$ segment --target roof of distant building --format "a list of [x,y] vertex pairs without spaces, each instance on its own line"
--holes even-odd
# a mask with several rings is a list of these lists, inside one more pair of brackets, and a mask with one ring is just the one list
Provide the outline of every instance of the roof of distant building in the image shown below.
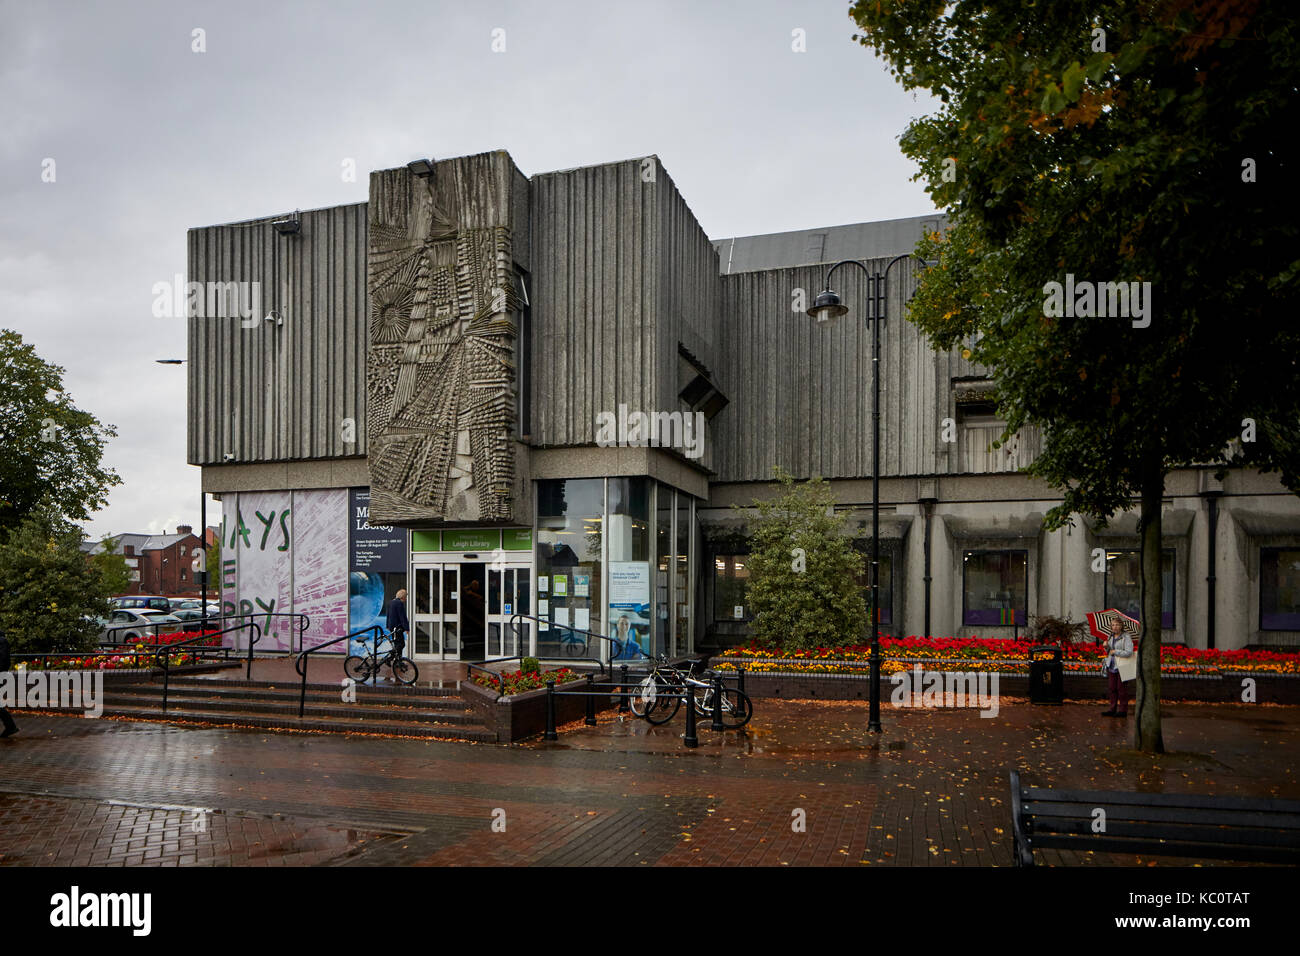
[[[191,534],[149,534],[125,533],[115,536],[116,545],[113,553],[123,554],[126,546],[133,546],[136,554],[145,551],[164,549],[184,539],[198,536]],[[87,541],[82,543],[81,550],[89,554],[102,554],[103,546],[101,541]]]

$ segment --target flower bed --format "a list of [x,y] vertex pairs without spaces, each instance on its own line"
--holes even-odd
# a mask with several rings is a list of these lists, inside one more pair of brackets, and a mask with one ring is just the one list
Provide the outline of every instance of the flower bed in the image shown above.
[[[96,669],[100,670],[151,669],[157,665],[156,651],[144,649],[144,645],[138,645],[137,650],[120,653],[75,655],[65,655],[53,654],[43,660],[23,662],[14,668],[25,670],[65,670]],[[179,651],[168,655],[172,667],[198,663],[200,658],[188,651]]]
[[503,672],[497,675],[476,674],[472,680],[476,685],[495,690],[501,690],[502,696],[510,696],[528,691],[544,688],[548,681],[554,681],[557,685],[580,679],[582,675],[566,667],[555,670],[543,672],[534,671],[526,672],[519,670],[511,672]]
[[[1032,642],[1025,640],[910,636],[906,638],[881,638],[882,673],[890,674],[921,663],[933,666],[956,665],[962,670],[1028,674]],[[739,665],[752,672],[775,671],[807,673],[856,673],[867,668],[870,657],[870,644],[857,644],[786,652],[779,648],[752,644],[726,651],[713,666],[721,670],[734,670]],[[1300,655],[1261,650],[1207,650],[1173,645],[1161,647],[1162,674],[1211,675],[1231,673],[1256,673],[1300,676]],[[1063,667],[1066,672],[1094,673],[1099,670],[1106,656],[1100,643],[1066,644],[1063,649]]]
[[[164,634],[145,636],[117,651],[60,654],[52,652],[48,658],[29,661],[17,665],[17,669],[38,670],[68,670],[89,669],[108,670],[149,669],[157,666],[157,648],[201,636],[199,632],[172,632]],[[197,654],[187,649],[168,653],[171,667],[200,664],[204,660]],[[219,631],[200,632],[206,639],[198,641],[193,646],[213,647],[222,645]]]

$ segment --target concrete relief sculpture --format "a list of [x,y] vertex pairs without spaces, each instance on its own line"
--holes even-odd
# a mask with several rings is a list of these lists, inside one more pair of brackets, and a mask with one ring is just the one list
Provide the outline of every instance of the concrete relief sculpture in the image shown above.
[[[510,520],[514,472],[512,427],[515,407],[515,351],[517,303],[509,231],[504,225],[466,226],[458,222],[462,194],[482,188],[476,184],[415,176],[406,168],[373,173],[369,208],[368,289],[370,309],[367,391],[370,436],[371,519],[387,523],[428,519],[478,521]],[[480,202],[464,216],[476,223],[498,221]],[[456,174],[440,166],[437,171],[447,180]]]

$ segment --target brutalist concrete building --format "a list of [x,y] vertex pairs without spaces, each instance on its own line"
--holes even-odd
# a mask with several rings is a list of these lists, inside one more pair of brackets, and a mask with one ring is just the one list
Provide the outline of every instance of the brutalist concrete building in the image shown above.
[[[602,657],[697,651],[737,643],[748,635],[747,564],[751,517],[732,508],[769,493],[773,470],[828,478],[865,551],[870,533],[872,339],[862,316],[869,294],[860,269],[836,274],[849,317],[818,324],[805,313],[831,262],[855,257],[877,270],[943,222],[936,216],[711,241],[656,156],[525,176],[504,151],[372,172],[367,202],[191,229],[188,240],[191,289],[188,458],[224,512],[219,577],[228,612],[306,612],[313,644],[374,623],[398,587],[409,588],[413,654],[420,660],[472,660],[528,653],[551,657],[585,653],[587,631]],[[1080,519],[1072,529],[1045,534],[1040,522],[1058,496],[1022,473],[1040,443],[1032,428],[995,450],[1001,427],[984,370],[955,351],[935,353],[901,315],[916,276],[908,259],[891,271],[881,366],[881,630],[906,634],[1012,636],[1035,614],[1073,615],[1113,605],[1138,617],[1136,512],[1096,529]],[[1300,502],[1272,477],[1235,469],[1220,482],[1209,469],[1183,469],[1169,477],[1164,513],[1165,638],[1196,647],[1300,644]],[[284,619],[268,618],[269,643],[291,643]]]

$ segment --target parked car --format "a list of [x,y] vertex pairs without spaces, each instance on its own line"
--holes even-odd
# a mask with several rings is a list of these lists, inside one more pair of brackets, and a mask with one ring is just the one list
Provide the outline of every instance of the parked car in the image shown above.
[[181,629],[182,621],[174,615],[150,608],[120,608],[112,612],[109,621],[109,625],[101,636],[101,641],[107,643],[133,642],[143,639],[151,639],[155,635]]
[[[203,613],[201,607],[196,607],[179,610],[173,613],[183,624],[183,629],[187,632],[196,632],[202,629]],[[220,626],[215,619],[219,617],[219,610],[210,605],[207,616],[209,623],[208,630],[219,630]]]
[[160,611],[164,613],[171,613],[171,602],[169,598],[159,595],[127,595],[112,598],[110,602],[116,609],[150,609]]

